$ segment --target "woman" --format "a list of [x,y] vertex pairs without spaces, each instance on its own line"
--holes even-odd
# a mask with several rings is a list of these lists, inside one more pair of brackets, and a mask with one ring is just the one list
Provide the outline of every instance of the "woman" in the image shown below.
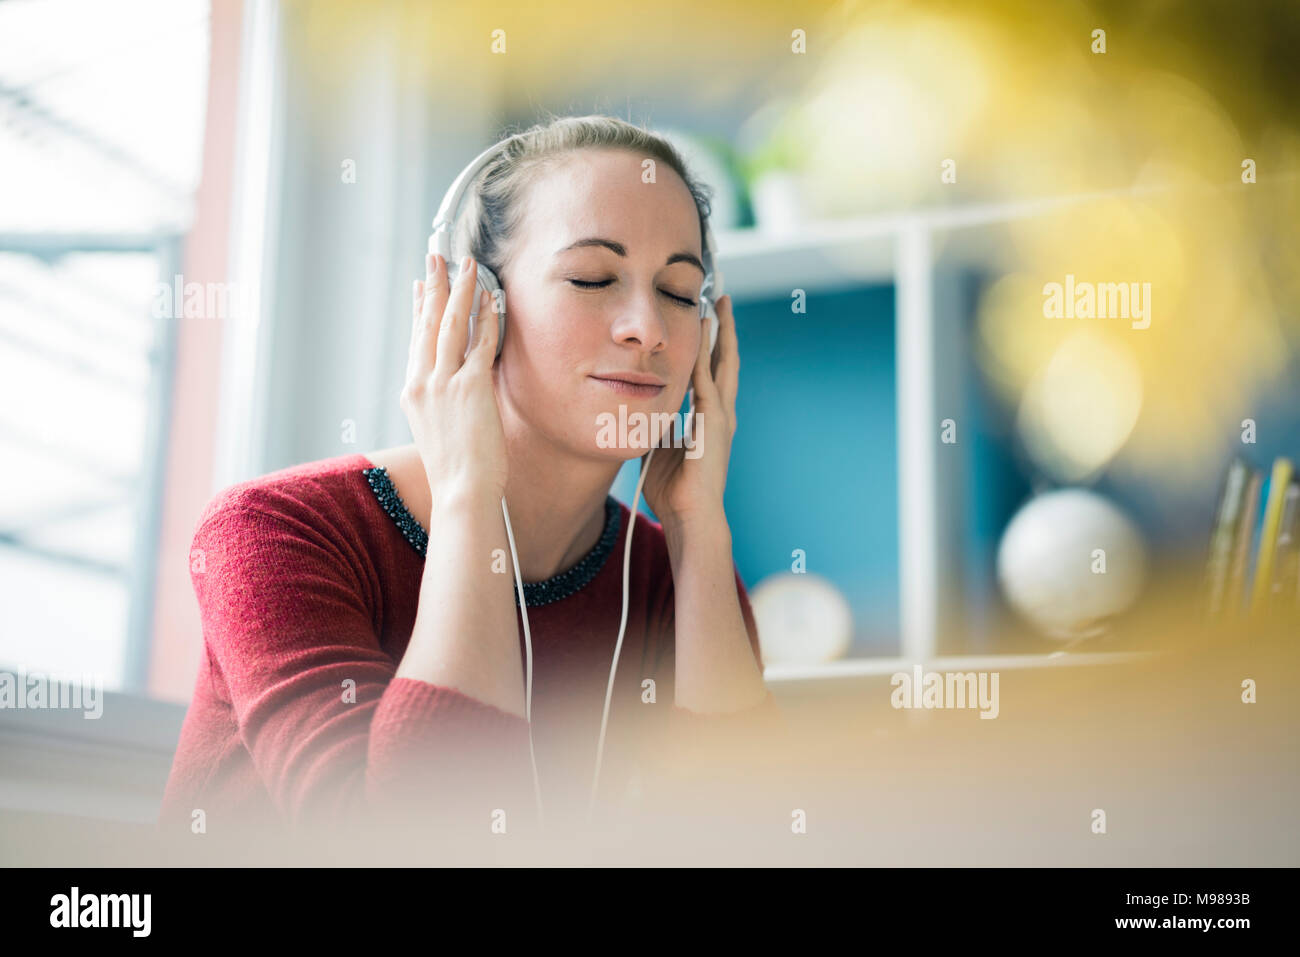
[[[664,741],[695,741],[717,729],[766,727],[779,717],[763,679],[756,626],[733,560],[723,500],[740,364],[730,298],[718,300],[719,340],[712,360],[698,305],[707,199],[670,143],[620,120],[594,116],[553,120],[512,138],[472,185],[455,237],[467,255],[453,286],[440,256],[427,256],[425,278],[415,282],[408,370],[400,401],[415,440],[409,445],[297,466],[224,490],[208,505],[195,533],[193,575],[207,649],[165,796],[163,826],[199,830],[221,820],[327,823],[397,809],[487,826],[531,818],[538,797],[549,821],[586,808],[623,598],[622,553],[631,512],[608,494],[621,465],[646,447],[609,448],[596,434],[602,415],[676,413],[693,383],[700,455],[658,447],[643,482],[645,500],[663,524],[637,517],[630,566],[628,619],[617,672],[598,791],[604,803],[623,799]],[[497,359],[497,322],[468,323],[477,261],[490,266],[507,292],[506,333]],[[525,590],[533,654],[532,743],[526,718],[524,648],[502,501],[505,497]]]

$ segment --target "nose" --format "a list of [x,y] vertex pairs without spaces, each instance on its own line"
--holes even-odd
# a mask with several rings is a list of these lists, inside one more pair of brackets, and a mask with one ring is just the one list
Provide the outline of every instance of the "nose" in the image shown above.
[[621,344],[631,344],[648,355],[666,348],[667,327],[655,297],[655,290],[650,290],[647,294],[630,297],[623,302],[611,331],[613,338]]

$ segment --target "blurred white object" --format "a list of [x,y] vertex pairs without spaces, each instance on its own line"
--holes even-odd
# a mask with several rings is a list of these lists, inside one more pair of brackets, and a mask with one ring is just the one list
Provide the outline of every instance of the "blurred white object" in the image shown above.
[[781,235],[793,233],[808,219],[807,210],[800,174],[792,171],[773,170],[761,174],[752,185],[751,197],[757,229],[766,233]]
[[737,152],[745,158],[747,186],[757,229],[771,235],[788,235],[809,220],[807,199],[801,171],[807,164],[807,138],[801,127],[805,109],[799,96],[777,96],[767,97],[763,104],[745,120],[737,132],[734,141]]
[[1107,619],[1125,610],[1138,597],[1145,575],[1146,551],[1137,528],[1117,507],[1098,494],[1082,489],[1065,489],[1038,495],[1023,506],[1010,522],[1002,538],[997,557],[998,580],[1007,599],[1014,608],[1048,637],[1064,640],[1090,637],[1104,632]]
[[815,574],[786,572],[766,578],[751,591],[750,600],[758,628],[764,664],[803,664],[829,661],[841,657],[849,648],[853,635],[852,613],[848,602],[836,587],[823,577]]

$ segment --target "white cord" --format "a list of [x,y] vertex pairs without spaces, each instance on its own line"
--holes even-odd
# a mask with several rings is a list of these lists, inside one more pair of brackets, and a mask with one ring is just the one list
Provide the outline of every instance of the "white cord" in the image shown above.
[[[635,491],[625,543],[623,566],[622,605],[619,631],[614,651],[605,697],[592,786],[587,812],[587,820],[589,824],[596,799],[613,688],[629,611],[630,550],[642,489],[657,444],[650,448],[642,464]],[[532,695],[532,653],[529,623],[517,553],[506,502],[503,495],[502,506],[511,553],[523,624],[526,652],[526,715],[529,727],[530,754],[539,822],[544,826],[544,818],[539,779],[534,747],[531,709]],[[693,395],[685,429],[690,431],[694,408]]]
[[[587,820],[589,824],[594,806],[602,762],[605,737],[613,687],[627,620],[629,604],[629,583],[631,543],[642,490],[658,441],[657,439],[642,463],[636,487],[625,544],[623,568],[623,603],[619,633],[615,648],[605,699],[592,788],[588,807]],[[687,417],[682,429],[688,445],[693,435],[694,409],[694,392],[691,388]]]
[[526,718],[529,729],[530,756],[532,767],[539,826],[544,826],[544,814],[533,740],[531,707],[533,660],[529,624],[516,548],[505,497],[503,495],[501,502],[512,559],[521,612],[522,612],[526,652]]
[[592,787],[586,818],[589,824],[594,806],[602,762],[604,745],[613,687],[628,616],[629,595],[630,552],[640,496],[654,450],[653,446],[648,453],[640,471],[634,497],[625,543],[623,566],[623,598],[620,625],[605,698]]
[[[614,652],[605,698],[591,794],[587,815],[589,822],[597,791],[612,691],[628,615],[629,593],[630,549],[640,495],[650,459],[653,454],[653,447],[648,454],[638,479],[631,518],[625,542],[623,569],[623,598],[619,632]],[[539,777],[535,754],[531,708],[532,696],[532,654],[530,630],[516,548],[505,499],[503,496],[502,506],[512,558],[523,623],[526,652],[526,715],[529,727],[530,754],[539,824],[544,827],[544,816]]]

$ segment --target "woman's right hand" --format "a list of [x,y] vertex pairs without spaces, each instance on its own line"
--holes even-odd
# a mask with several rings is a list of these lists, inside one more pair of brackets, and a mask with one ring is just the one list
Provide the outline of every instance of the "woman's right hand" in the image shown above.
[[476,328],[476,340],[466,357],[470,308],[476,289],[477,263],[467,256],[453,288],[449,288],[446,266],[440,255],[426,255],[426,280],[414,282],[412,329],[406,380],[400,399],[428,478],[435,509],[440,502],[463,501],[466,496],[487,495],[495,502],[504,495],[508,471],[505,440],[493,382],[493,368],[499,329],[493,318],[494,300],[483,291]]

